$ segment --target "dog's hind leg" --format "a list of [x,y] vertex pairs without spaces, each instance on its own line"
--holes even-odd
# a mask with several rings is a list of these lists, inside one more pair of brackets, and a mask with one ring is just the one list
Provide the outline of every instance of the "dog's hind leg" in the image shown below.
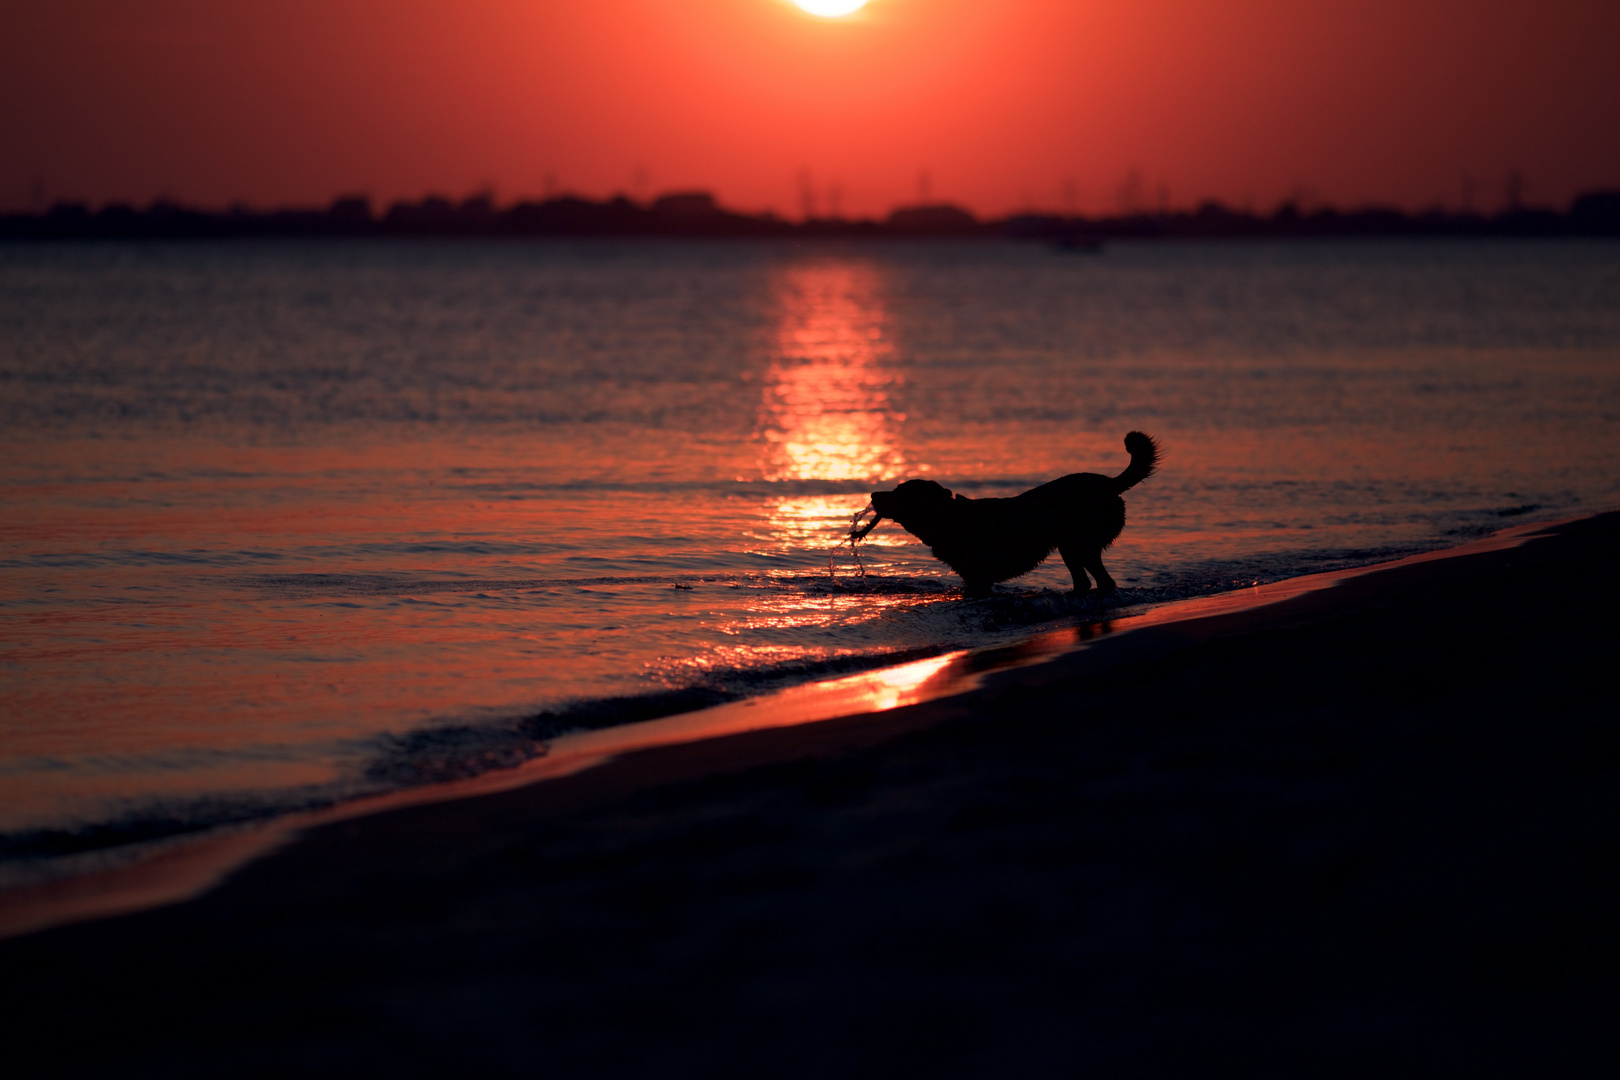
[[1060,553],[1073,578],[1076,593],[1083,593],[1091,589],[1091,583],[1087,578],[1087,572],[1095,579],[1100,595],[1108,595],[1116,591],[1117,585],[1102,564],[1100,547],[1060,546]]
[[1105,596],[1113,594],[1117,588],[1116,582],[1107,572],[1102,563],[1100,549],[1090,554],[1085,564],[1092,576],[1096,579],[1100,595]]
[[[1071,574],[1076,594],[1084,593],[1092,589],[1092,584],[1087,575],[1087,569],[1079,549],[1073,546],[1060,546],[1060,554]],[[1097,552],[1097,564],[1100,569],[1100,552]]]

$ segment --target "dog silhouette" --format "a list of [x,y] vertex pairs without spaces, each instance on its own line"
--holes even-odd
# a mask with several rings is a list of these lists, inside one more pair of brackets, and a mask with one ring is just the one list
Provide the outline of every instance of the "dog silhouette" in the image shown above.
[[849,535],[856,541],[883,519],[892,519],[931,548],[933,554],[962,577],[966,596],[987,597],[993,585],[1033,571],[1056,548],[1070,571],[1077,594],[1091,589],[1088,571],[1103,596],[1112,593],[1117,585],[1102,565],[1101,554],[1120,535],[1126,521],[1122,493],[1155,473],[1161,450],[1153,437],[1135,430],[1123,438],[1132,460],[1126,469],[1115,478],[1093,473],[1070,474],[1013,497],[973,499],[958,495],[932,480],[910,479],[891,491],[872,492],[871,507],[877,517]]

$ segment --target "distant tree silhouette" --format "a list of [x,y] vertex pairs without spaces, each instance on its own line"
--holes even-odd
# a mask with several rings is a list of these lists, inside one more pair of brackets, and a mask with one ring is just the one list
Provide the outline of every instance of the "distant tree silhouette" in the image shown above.
[[82,202],[58,203],[43,212],[0,216],[0,240],[193,239],[236,237],[410,237],[414,236],[603,237],[999,237],[1052,242],[1067,248],[1091,249],[1107,240],[1163,238],[1212,239],[1384,236],[1620,236],[1620,190],[1580,194],[1566,213],[1517,203],[1490,217],[1467,208],[1452,214],[1437,208],[1417,214],[1376,206],[1345,210],[1322,206],[1307,209],[1293,199],[1266,216],[1208,201],[1191,211],[1133,209],[1110,218],[1027,212],[985,222],[960,207],[932,202],[898,208],[881,221],[811,217],[792,223],[769,213],[749,215],[725,209],[709,191],[667,192],[646,206],[621,195],[600,202],[566,194],[500,208],[489,193],[477,193],[457,203],[442,194],[394,204],[379,218],[367,196],[342,195],[325,208],[283,208],[260,212],[239,204],[223,212],[203,211],[160,199],[143,210],[117,202],[94,210]]

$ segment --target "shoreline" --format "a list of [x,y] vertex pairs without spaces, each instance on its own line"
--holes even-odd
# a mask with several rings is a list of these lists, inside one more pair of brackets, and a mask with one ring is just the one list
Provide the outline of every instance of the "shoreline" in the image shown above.
[[[1226,592],[1164,603],[1136,613],[1036,632],[1019,643],[976,650],[957,650],[935,657],[796,686],[687,713],[563,735],[549,742],[547,754],[509,769],[493,770],[473,778],[419,786],[256,822],[153,842],[127,859],[108,851],[113,865],[0,890],[0,940],[62,925],[142,911],[199,898],[251,863],[299,841],[304,833],[352,819],[506,792],[599,769],[628,755],[657,754],[661,749],[780,728],[875,718],[860,726],[896,734],[938,723],[954,712],[948,701],[984,690],[986,684],[1036,686],[1047,680],[1035,668],[1055,664],[1105,637],[1268,607],[1369,575],[1434,561],[1504,550],[1583,518],[1515,525],[1464,544],[1422,552],[1385,563],[1324,572]],[[658,762],[637,762],[632,771],[646,785],[660,784]],[[892,724],[874,719],[895,709],[934,705]]]
[[1466,555],[1431,555],[1271,603],[1099,637],[1048,662],[988,675],[970,692],[879,712],[649,749],[549,782],[330,823],[241,868],[216,889],[184,903],[0,940],[0,1010],[13,1024],[15,1055],[60,1075],[192,1075],[230,1067],[253,1074],[474,1071],[489,1075],[815,1075],[914,1071],[967,1076],[1080,1067],[1125,1076],[1230,1064],[1250,1072],[1358,1075],[1395,1064],[1472,1071],[1575,1066],[1598,1048],[1614,895],[1603,868],[1614,841],[1618,767],[1611,749],[1613,611],[1620,601],[1620,511],[1529,530],[1544,534]]

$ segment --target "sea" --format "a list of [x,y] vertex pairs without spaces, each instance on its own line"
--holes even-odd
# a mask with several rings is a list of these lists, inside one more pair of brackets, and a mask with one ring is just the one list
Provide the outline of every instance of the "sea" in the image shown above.
[[[564,733],[653,718],[950,651],[1004,646],[1036,633],[1183,599],[1455,545],[1508,525],[1591,514],[1620,504],[1620,243],[1576,240],[1122,243],[1087,253],[1002,241],[755,242],[436,240],[0,244],[0,884],[165,840],[522,764]],[[970,601],[949,569],[891,521],[854,546],[843,540],[873,491],[921,476],[973,497],[1010,495],[1073,471],[1120,472],[1129,430],[1149,431],[1164,447],[1161,473],[1127,493],[1128,526],[1104,560],[1121,587],[1113,598],[1074,597],[1061,559]],[[1503,608],[1502,633],[1534,625],[1536,612]]]

